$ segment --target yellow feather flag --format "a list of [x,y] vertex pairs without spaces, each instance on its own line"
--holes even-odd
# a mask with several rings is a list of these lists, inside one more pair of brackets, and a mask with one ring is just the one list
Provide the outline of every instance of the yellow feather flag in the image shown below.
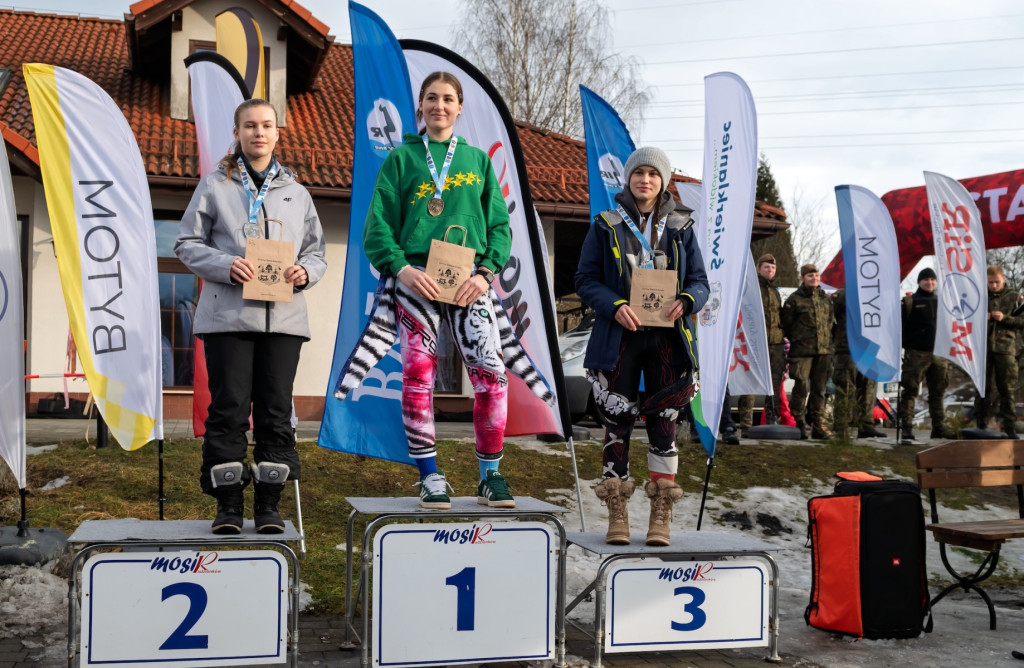
[[73,71],[44,64],[24,64],[23,69],[29,93],[38,144],[42,176],[63,293],[73,335],[91,393],[114,438],[125,450],[134,450],[163,437],[160,315],[154,220],[148,184],[136,140],[118,106],[97,84]]
[[258,24],[250,12],[240,7],[235,7],[217,15],[215,20],[217,52],[229,60],[235,67],[243,79],[252,98],[266,98],[264,53],[262,35]]

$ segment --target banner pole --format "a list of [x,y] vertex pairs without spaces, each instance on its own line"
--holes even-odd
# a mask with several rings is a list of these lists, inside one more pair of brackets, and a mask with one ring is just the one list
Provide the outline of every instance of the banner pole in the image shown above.
[[701,529],[702,517],[704,511],[710,479],[713,467],[713,461],[714,457],[710,457],[707,461],[707,468],[703,488],[696,530],[698,531]]
[[159,514],[159,520],[164,521],[164,503],[166,500],[164,492],[164,440],[159,438],[158,443],[158,492]]
[[900,442],[901,432],[901,421],[899,413],[899,409],[901,402],[901,397],[902,383],[899,383],[897,387],[897,405],[894,422],[896,423],[896,438],[897,446]]
[[573,440],[570,430],[570,435],[566,438],[566,443],[572,462],[573,473],[575,484],[580,520],[581,531],[586,532],[581,489]]
[[17,523],[18,532],[17,533],[17,537],[22,538],[28,537],[29,522],[27,516],[26,500],[28,492],[26,488],[23,487],[19,489],[21,510],[21,518]]
[[301,506],[299,479],[294,479],[294,487],[296,502],[296,509],[298,525],[298,530],[300,534],[300,552],[299,556],[301,560],[305,560],[307,554],[305,536],[303,525],[303,520]]

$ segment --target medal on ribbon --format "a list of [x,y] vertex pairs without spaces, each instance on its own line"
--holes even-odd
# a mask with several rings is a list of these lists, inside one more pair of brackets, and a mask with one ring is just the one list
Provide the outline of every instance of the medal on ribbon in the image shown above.
[[269,170],[262,186],[254,199],[250,186],[250,180],[243,160],[240,156],[237,161],[244,190],[250,203],[248,221],[243,228],[245,238],[257,238],[259,234],[259,227],[258,214],[271,182],[276,175],[279,166],[275,160]]
[[423,138],[425,149],[427,165],[435,186],[434,196],[427,203],[428,214],[435,217],[440,216],[444,209],[444,203],[441,197],[458,140],[457,136],[452,136],[440,174],[439,175],[429,149],[429,137],[424,133]]

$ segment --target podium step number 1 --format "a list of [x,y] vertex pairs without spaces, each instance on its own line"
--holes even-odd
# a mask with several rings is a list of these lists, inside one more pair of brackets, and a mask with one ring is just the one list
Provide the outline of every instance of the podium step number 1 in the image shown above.
[[372,606],[375,666],[426,666],[493,661],[544,660],[554,658],[555,612],[559,542],[549,525],[541,522],[466,522],[429,524],[390,524],[374,535]]
[[157,665],[183,667],[285,663],[287,651],[288,569],[284,556],[275,550],[245,551],[186,551],[103,553],[90,557],[84,566],[81,611],[81,666],[117,666],[121,668]]
[[765,646],[769,644],[769,574],[764,563],[755,559],[705,561],[621,561],[607,571],[608,613],[605,619],[605,653],[623,652],[712,649]]

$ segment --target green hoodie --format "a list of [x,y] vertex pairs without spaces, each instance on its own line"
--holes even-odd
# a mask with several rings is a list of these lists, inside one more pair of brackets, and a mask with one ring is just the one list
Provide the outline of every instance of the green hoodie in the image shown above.
[[[508,211],[490,160],[486,153],[459,138],[442,195],[444,210],[437,218],[428,213],[427,204],[435,189],[425,157],[422,136],[407,132],[403,144],[392,150],[379,171],[365,224],[363,239],[364,251],[370,262],[379,272],[396,276],[406,265],[425,266],[432,239],[443,239],[448,226],[457,225],[467,229],[465,245],[476,249],[476,263],[487,267],[497,274],[509,259],[511,240]],[[441,170],[450,143],[430,140],[429,146],[437,171]],[[462,242],[461,230],[451,230],[447,241],[458,244]]]

